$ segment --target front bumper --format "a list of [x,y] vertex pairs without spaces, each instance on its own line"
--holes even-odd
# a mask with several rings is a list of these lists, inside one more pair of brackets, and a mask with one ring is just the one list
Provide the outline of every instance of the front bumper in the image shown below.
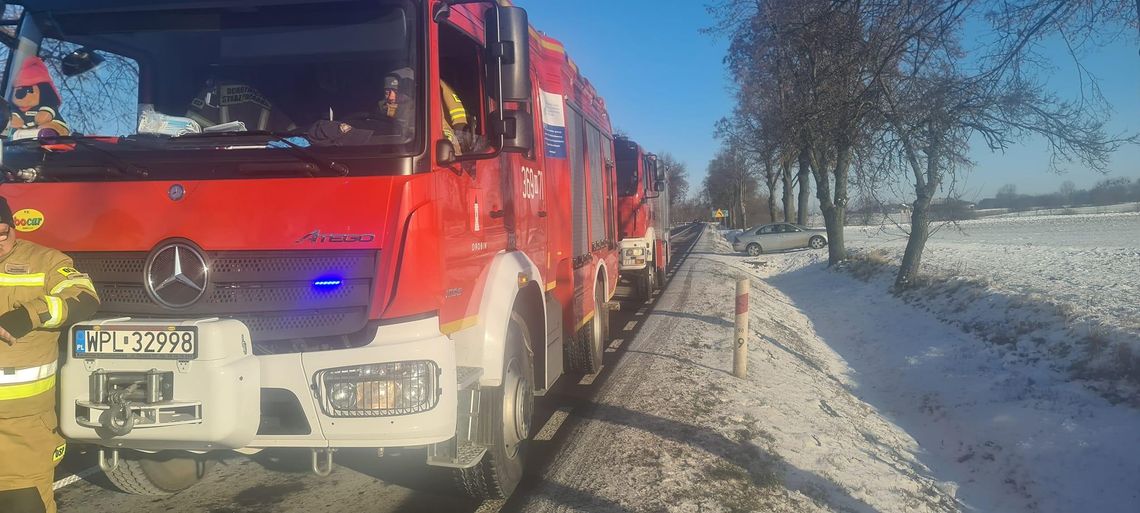
[[620,243],[620,260],[619,269],[622,271],[632,271],[645,269],[653,260],[652,240],[644,239],[623,239]]
[[[239,321],[210,319],[177,322],[129,320],[129,324],[184,325],[199,326],[199,357],[187,361],[73,357],[70,349],[60,372],[61,432],[71,440],[109,447],[148,450],[201,450],[276,447],[403,447],[431,444],[447,440],[455,436],[458,388],[454,350],[449,340],[439,332],[436,318],[378,327],[373,341],[361,348],[263,356],[253,355],[247,327]],[[398,363],[432,369],[433,376],[423,382],[431,385],[416,392],[431,395],[426,408],[388,410],[382,415],[348,417],[330,408],[327,385],[322,378],[329,370]],[[100,371],[127,377],[128,373],[162,373],[172,377],[172,394],[155,403],[133,403],[128,405],[138,421],[130,432],[119,436],[106,427],[107,405],[94,400],[92,374]],[[125,320],[111,320],[85,324],[114,325]],[[396,390],[392,387],[364,387],[370,390]]]

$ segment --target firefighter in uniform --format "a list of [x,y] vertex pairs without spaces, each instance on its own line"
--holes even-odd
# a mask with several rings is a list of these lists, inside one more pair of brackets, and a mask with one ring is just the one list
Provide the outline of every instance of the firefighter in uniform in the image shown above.
[[67,446],[58,432],[55,387],[60,335],[71,324],[91,318],[99,307],[99,300],[89,277],[75,269],[71,259],[59,251],[17,238],[12,211],[4,198],[0,197],[0,339],[0,512],[9,513],[52,512],[56,511],[52,488],[55,467],[64,455]]
[[457,155],[471,150],[473,146],[473,139],[468,130],[468,117],[462,101],[449,84],[441,80],[441,96],[443,104],[443,127],[444,137],[451,141],[454,146]]
[[[461,99],[447,82],[441,80],[441,99],[443,107],[443,136],[452,142],[456,155],[471,151],[475,146],[476,137],[469,131],[468,115]],[[378,103],[382,115],[397,120],[402,127],[411,127],[411,97],[405,92],[409,86],[403,85],[410,79],[411,71],[408,67],[386,75],[384,79],[384,96]]]

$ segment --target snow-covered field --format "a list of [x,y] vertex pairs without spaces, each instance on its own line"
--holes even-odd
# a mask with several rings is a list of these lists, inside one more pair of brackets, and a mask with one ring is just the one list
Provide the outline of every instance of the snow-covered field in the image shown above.
[[1051,209],[1040,209],[1027,211],[1015,212],[1008,209],[991,209],[991,211],[978,211],[979,215],[985,215],[989,213],[996,213],[1001,217],[1024,217],[1029,216],[1052,215],[1093,214],[1140,212],[1140,202],[1132,202],[1112,205],[1072,207]]
[[[907,294],[906,298],[930,309],[945,320],[1005,346],[1009,354],[1048,359],[1057,369],[1073,369],[1078,375],[1094,381],[1103,378],[1107,383],[1092,383],[1122,400],[1140,402],[1133,395],[1140,370],[1140,213],[990,218],[942,226],[929,241],[923,257],[923,272],[935,278],[936,287]],[[851,227],[846,230],[847,248],[857,255],[878,252],[879,259],[889,262],[881,278],[888,281],[907,244],[904,234],[892,227]],[[803,265],[798,260],[813,259],[816,255],[789,255],[789,266]]]

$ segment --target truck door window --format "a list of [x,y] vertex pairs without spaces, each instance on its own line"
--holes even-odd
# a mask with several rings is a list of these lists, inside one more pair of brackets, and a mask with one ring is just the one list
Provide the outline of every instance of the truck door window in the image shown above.
[[[438,96],[444,114],[445,137],[453,138],[453,142],[459,142],[461,153],[469,153],[473,151],[481,151],[486,148],[483,122],[486,103],[486,97],[481,79],[483,75],[481,58],[484,47],[473,38],[454,26],[445,23],[440,25],[439,34],[439,71],[442,84]],[[454,137],[446,134],[448,129],[454,129]]]

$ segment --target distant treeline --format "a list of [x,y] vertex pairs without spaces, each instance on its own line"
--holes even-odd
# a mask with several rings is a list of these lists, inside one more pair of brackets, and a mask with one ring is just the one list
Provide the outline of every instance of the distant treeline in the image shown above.
[[1076,206],[1100,206],[1132,202],[1140,202],[1140,179],[1134,180],[1125,177],[1102,180],[1090,189],[1076,189],[1072,182],[1065,181],[1057,192],[1035,195],[1018,194],[1015,186],[1011,184],[1003,186],[994,197],[981,200],[977,205],[978,209],[1004,208],[1017,211],[1041,208],[1062,208]]

